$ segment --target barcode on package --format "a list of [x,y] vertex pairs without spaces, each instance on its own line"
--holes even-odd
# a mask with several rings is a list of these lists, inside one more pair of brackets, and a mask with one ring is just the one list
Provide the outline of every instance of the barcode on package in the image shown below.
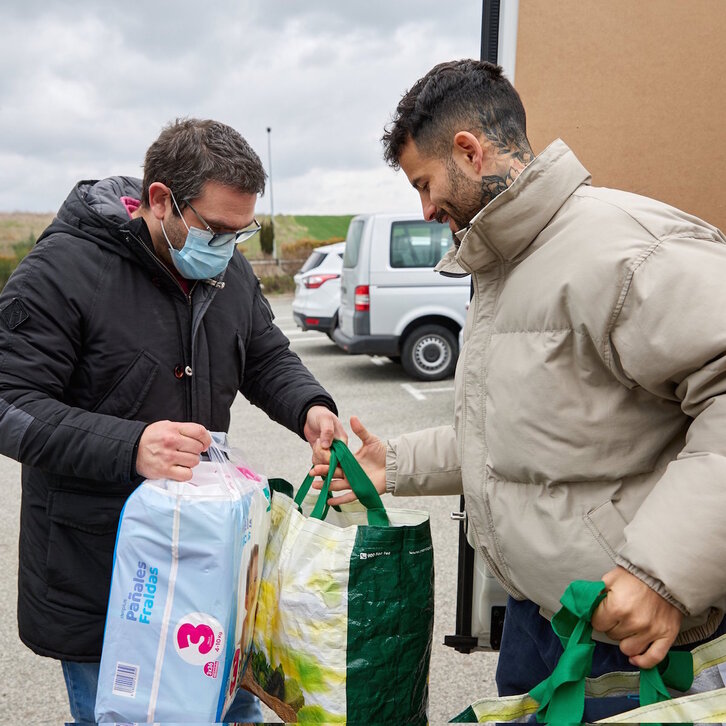
[[135,698],[139,671],[139,666],[125,663],[117,662],[112,693],[117,695]]

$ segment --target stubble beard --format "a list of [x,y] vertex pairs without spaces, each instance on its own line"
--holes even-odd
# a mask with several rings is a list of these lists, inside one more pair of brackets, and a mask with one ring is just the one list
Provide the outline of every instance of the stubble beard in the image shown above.
[[447,163],[447,179],[449,186],[449,195],[448,209],[443,212],[456,222],[455,223],[459,230],[466,228],[471,221],[488,202],[484,201],[482,187],[476,182],[470,179],[456,166],[452,158]]

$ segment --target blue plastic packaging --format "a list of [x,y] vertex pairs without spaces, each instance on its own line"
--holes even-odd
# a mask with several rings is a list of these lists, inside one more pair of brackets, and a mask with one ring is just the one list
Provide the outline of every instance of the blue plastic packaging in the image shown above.
[[211,461],[198,464],[189,483],[166,480],[145,481],[127,500],[119,522],[95,713],[97,722],[219,721],[233,699],[249,647],[269,522],[269,490],[266,479],[256,474],[230,449],[215,448]]

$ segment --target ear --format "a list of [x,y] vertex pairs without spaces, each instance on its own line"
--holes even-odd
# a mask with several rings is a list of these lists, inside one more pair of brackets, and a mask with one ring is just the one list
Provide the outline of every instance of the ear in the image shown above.
[[472,133],[465,131],[459,131],[454,137],[453,155],[464,169],[469,169],[474,177],[481,177],[486,153],[479,139]]
[[169,206],[172,202],[169,188],[165,185],[159,182],[153,182],[149,187],[149,208],[156,219],[163,219],[167,212]]

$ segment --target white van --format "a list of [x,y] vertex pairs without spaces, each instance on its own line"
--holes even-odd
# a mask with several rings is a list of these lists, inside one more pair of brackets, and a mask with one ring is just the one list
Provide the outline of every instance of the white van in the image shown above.
[[425,221],[420,215],[414,214],[362,214],[351,219],[346,239],[341,286],[341,302],[338,325],[332,335],[336,344],[348,353],[384,355],[400,361],[408,374],[420,380],[437,380],[453,375],[459,351],[459,333],[464,324],[470,293],[469,277],[446,277],[434,272],[433,268],[454,242],[448,225]]

